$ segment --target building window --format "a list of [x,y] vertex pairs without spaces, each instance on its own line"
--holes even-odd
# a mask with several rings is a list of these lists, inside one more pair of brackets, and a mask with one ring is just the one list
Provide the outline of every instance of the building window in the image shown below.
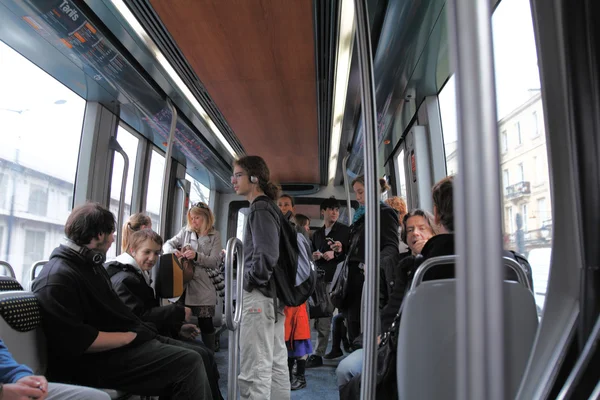
[[538,227],[541,228],[544,226],[544,222],[546,221],[547,217],[546,203],[546,199],[544,198],[541,198],[537,199],[537,212],[539,221],[538,223]]
[[522,143],[522,139],[520,122],[516,122],[515,127],[515,131],[517,146],[521,145]]
[[509,175],[509,171],[508,169],[504,169],[503,172],[503,179],[504,187],[507,188],[510,184]]
[[35,215],[43,216],[47,216],[48,192],[47,188],[32,184],[30,187],[30,190],[28,206],[28,212]]
[[538,115],[537,111],[533,111],[532,116],[532,129],[531,133],[532,137],[536,137],[540,134],[539,130]]
[[507,233],[511,234],[515,231],[514,228],[514,224],[513,211],[512,207],[508,207],[507,210],[509,212],[507,212],[509,223],[509,232]]
[[46,232],[42,231],[26,230],[25,233],[25,245],[23,271],[28,271],[29,267],[35,262],[45,259],[44,253]]
[[505,130],[501,132],[501,145],[502,153],[506,153],[508,150],[508,136],[506,130]]
[[5,207],[6,209],[6,196],[7,196],[9,192],[8,187],[8,175],[4,173],[0,173],[0,208],[4,209]]
[[525,181],[524,171],[524,167],[523,163],[519,163],[518,166],[518,178],[517,182],[521,182]]
[[527,204],[523,204],[522,207],[522,228],[524,232],[526,232],[528,231],[527,226],[528,215]]

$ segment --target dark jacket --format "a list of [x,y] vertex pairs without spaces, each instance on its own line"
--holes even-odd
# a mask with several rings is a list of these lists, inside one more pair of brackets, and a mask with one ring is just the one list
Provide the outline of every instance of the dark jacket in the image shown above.
[[250,206],[250,211],[247,217],[244,239],[244,254],[245,258],[244,271],[244,289],[249,292],[257,288],[263,294],[268,297],[273,297],[273,293],[269,284],[273,270],[277,264],[279,258],[280,226],[280,211],[275,203],[265,195],[261,195],[254,200]]
[[[78,359],[94,356],[84,353],[96,339],[99,331],[110,332],[123,332],[132,331],[137,333],[137,337],[128,347],[137,346],[155,338],[158,334],[153,327],[144,323],[126,307],[113,290],[108,274],[101,264],[94,264],[69,248],[62,245],[53,251],[49,261],[44,267],[40,275],[33,283],[33,291],[40,302],[43,328],[47,339],[49,358],[49,372],[53,379],[68,381],[77,371]],[[112,352],[117,352],[122,349],[113,349]]]
[[[397,266],[400,258],[399,250],[399,237],[398,232],[399,224],[397,212],[385,204],[380,202],[380,263],[379,261],[381,283],[380,288],[380,306],[383,306],[386,302],[396,277]],[[362,217],[350,227],[351,233],[349,244],[351,254],[348,254],[349,260],[349,275],[350,287],[356,290],[361,290],[364,279],[363,271],[358,268],[359,264],[365,262],[365,231],[364,227],[365,219],[366,218]]]
[[115,260],[106,264],[107,271],[113,285],[114,290],[125,305],[136,315],[142,320],[154,324],[162,335],[169,336],[176,338],[185,318],[185,310],[183,306],[177,304],[173,304],[161,307],[159,301],[155,296],[153,288],[149,286],[139,269],[129,264]]
[[350,228],[339,222],[333,223],[333,225],[328,235],[325,234],[325,225],[315,231],[312,237],[312,252],[319,251],[323,253],[331,250],[330,246],[325,239],[329,237],[336,241],[340,241],[343,249],[341,253],[336,253],[334,259],[327,261],[323,259],[319,259],[315,263],[317,267],[325,271],[325,282],[330,283],[335,273],[337,265],[343,260],[345,255],[344,251],[347,251],[348,247],[350,232]]

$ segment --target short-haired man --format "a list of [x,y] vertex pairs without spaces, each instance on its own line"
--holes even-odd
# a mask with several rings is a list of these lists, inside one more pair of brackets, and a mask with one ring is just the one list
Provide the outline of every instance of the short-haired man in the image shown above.
[[49,376],[56,381],[96,387],[116,389],[141,395],[156,396],[169,396],[179,399],[213,399],[201,356],[195,352],[178,346],[177,341],[159,336],[151,326],[144,323],[130,311],[113,290],[109,277],[102,264],[107,252],[114,240],[115,220],[112,213],[97,203],[88,203],[74,209],[68,218],[65,227],[66,241],[53,251],[49,261],[33,284],[33,291],[40,302],[44,330],[48,341],[49,360]]
[[231,182],[236,194],[243,196],[250,202],[250,211],[247,216],[244,238],[244,287],[241,324],[240,329],[240,371],[238,379],[241,399],[290,400],[290,387],[285,340],[283,304],[276,308],[274,285],[272,275],[279,258],[279,248],[281,229],[278,209],[275,202],[278,198],[279,187],[270,182],[270,172],[264,160],[257,156],[247,156],[235,161]]
[[[338,222],[340,204],[338,200],[332,197],[324,200],[320,206],[320,211],[324,221],[324,225],[315,231],[312,238],[313,258],[315,261],[317,268],[323,271],[323,278],[328,285],[331,283],[338,263],[343,261],[343,254],[334,252],[331,248],[332,243],[338,241],[342,243],[342,249],[347,249],[350,235],[350,228],[342,223]],[[341,349],[332,347],[331,353],[325,354],[329,339],[332,317],[314,318],[315,329],[318,331],[317,345],[314,354],[310,356],[307,362],[307,368],[323,366],[323,356],[329,359],[336,358],[343,355]]]

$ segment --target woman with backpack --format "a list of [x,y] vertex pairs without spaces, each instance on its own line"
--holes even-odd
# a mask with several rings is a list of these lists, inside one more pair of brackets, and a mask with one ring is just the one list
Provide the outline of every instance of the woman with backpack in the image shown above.
[[[313,351],[312,347],[310,325],[308,313],[308,302],[294,308],[289,306],[284,307],[285,321],[285,340],[288,351],[288,364],[291,386],[291,390],[298,390],[307,387],[305,376],[306,361],[308,357]],[[300,214],[295,214],[296,230],[307,237],[310,230],[310,220],[307,216]],[[292,373],[294,364],[296,364],[296,375]]]
[[163,247],[164,253],[174,253],[179,258],[186,258],[193,263],[194,270],[192,280],[187,283],[184,294],[180,297],[179,302],[192,309],[192,314],[198,318],[198,326],[201,331],[202,340],[207,347],[213,351],[215,350],[215,328],[213,322],[213,318],[215,314],[217,301],[217,292],[209,272],[219,269],[222,258],[222,245],[219,232],[214,229],[214,216],[208,205],[202,202],[198,202],[191,207],[187,214],[187,225],[177,235],[166,242]]

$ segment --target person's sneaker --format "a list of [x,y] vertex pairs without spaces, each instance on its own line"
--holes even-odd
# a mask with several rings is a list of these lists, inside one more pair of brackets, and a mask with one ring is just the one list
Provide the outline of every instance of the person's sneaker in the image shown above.
[[323,365],[323,361],[321,356],[314,355],[310,355],[307,360],[306,364],[306,368],[310,368],[319,367]]
[[297,375],[291,385],[291,390],[298,390],[306,387],[307,386],[306,382],[305,375]]
[[341,350],[341,349],[337,348],[339,349],[333,349],[328,353],[324,355],[324,358],[327,359],[334,359],[343,356],[344,354]]

